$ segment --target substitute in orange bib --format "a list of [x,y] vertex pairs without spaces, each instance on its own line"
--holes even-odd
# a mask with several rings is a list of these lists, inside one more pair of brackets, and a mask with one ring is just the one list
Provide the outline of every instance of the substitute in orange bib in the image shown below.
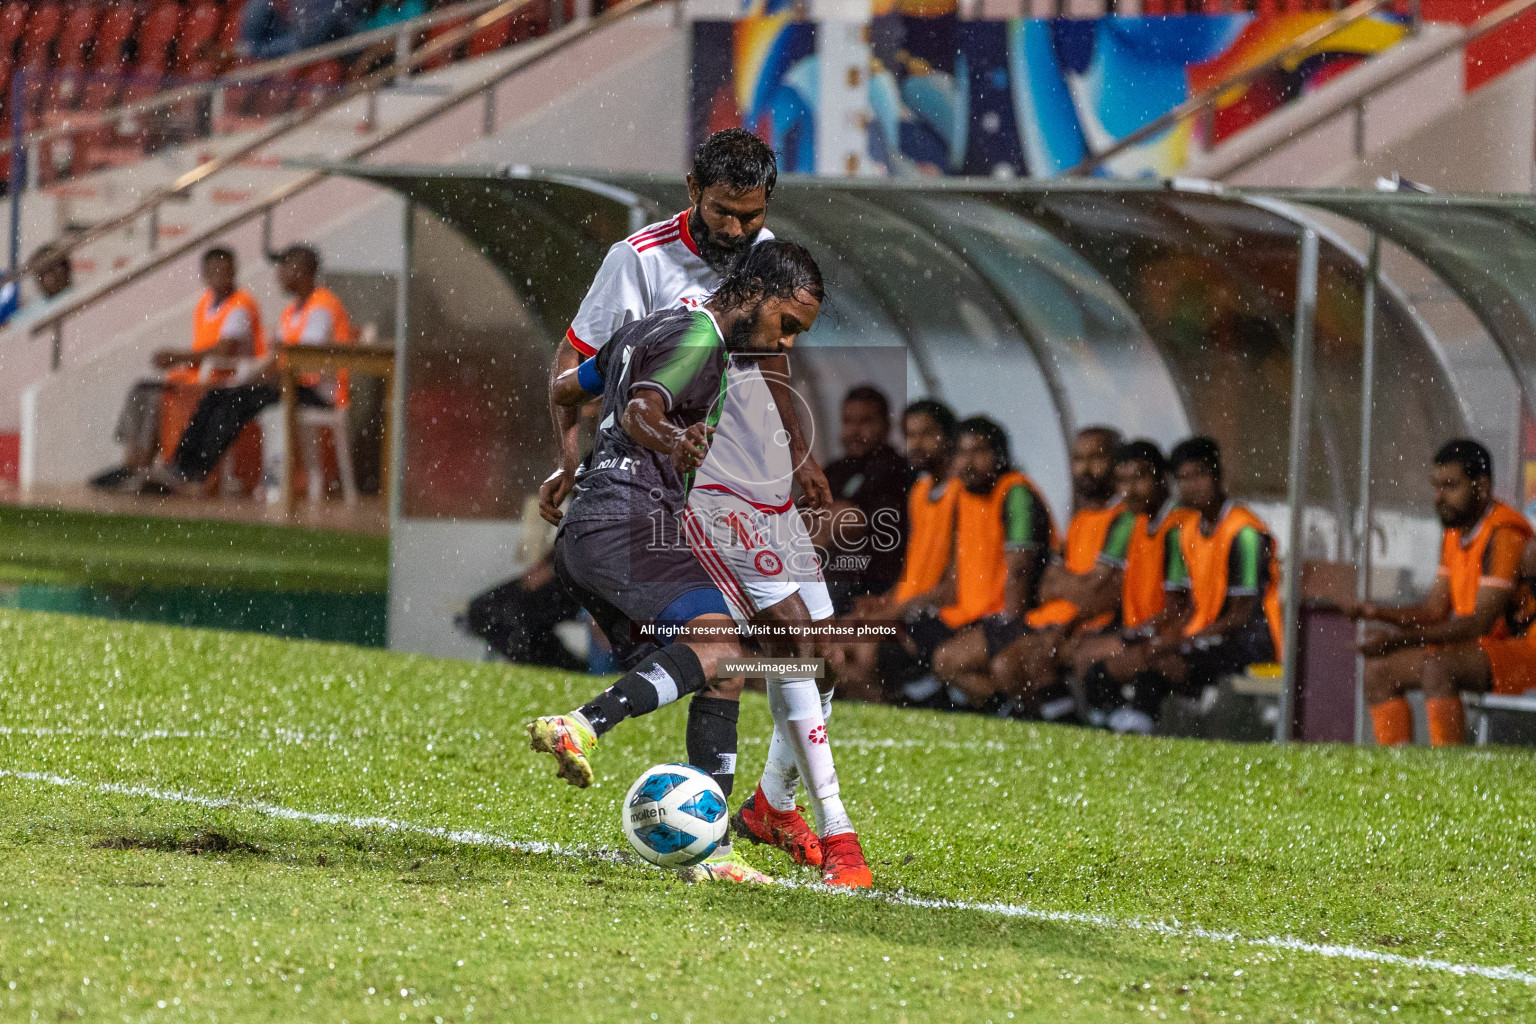
[[1038,604],[1038,586],[1047,560],[1056,543],[1055,529],[1046,505],[1032,481],[1013,467],[1006,432],[998,423],[984,417],[972,417],[960,424],[954,473],[962,485],[956,496],[955,600],[932,616],[921,617],[909,625],[909,637],[921,653],[932,652],[930,661],[936,681],[949,685],[949,699],[960,706],[983,707],[998,693],[991,672],[991,660],[1025,631],[1024,616]]
[[[237,286],[236,259],[232,250],[215,247],[202,254],[201,272],[206,288],[193,312],[190,350],[160,350],[153,355],[153,364],[165,373],[163,378],[141,380],[132,387],[116,425],[115,438],[125,446],[123,466],[92,479],[93,486],[114,490],[153,462],[160,444],[162,396],[169,387],[202,383],[228,383],[234,376],[234,360],[267,358],[268,346],[257,302],[250,292]],[[216,368],[204,364],[212,358],[226,363]]]
[[1423,689],[1432,745],[1450,745],[1464,742],[1465,723],[1460,691],[1518,693],[1536,685],[1536,647],[1527,622],[1520,621],[1519,586],[1523,578],[1522,559],[1534,532],[1521,513],[1493,498],[1492,462],[1487,448],[1472,439],[1449,441],[1435,454],[1431,476],[1436,512],[1444,527],[1438,578],[1421,604],[1384,608],[1371,602],[1347,605],[1343,610],[1353,618],[1389,624],[1391,631],[1368,640],[1360,647],[1365,659],[1365,695],[1370,707],[1377,742],[1385,746],[1412,741],[1412,717],[1404,693],[1410,689]]
[[1116,732],[1151,732],[1163,699],[1171,691],[1195,695],[1224,676],[1243,671],[1251,664],[1276,661],[1280,645],[1279,569],[1275,542],[1260,518],[1227,496],[1219,447],[1213,439],[1198,436],[1177,444],[1169,459],[1181,503],[1199,518],[1176,527],[1177,543],[1168,547],[1167,586],[1189,610],[1180,630],[1159,633],[1148,640],[1152,665],[1132,678],[1129,702],[1110,714],[1107,725]]
[[1106,426],[1091,426],[1078,432],[1069,451],[1074,507],[1063,551],[1054,554],[1041,579],[1040,605],[1025,616],[1027,630],[994,658],[990,665],[997,691],[1013,694],[1015,713],[1035,714],[1049,720],[1063,719],[1075,712],[1075,703],[1064,687],[1060,694],[1050,695],[1078,642],[1112,624],[1118,609],[1125,559],[1134,519],[1116,492],[1115,454],[1122,440],[1118,431]]
[[[270,360],[246,383],[213,389],[201,401],[169,462],[144,476],[141,490],[176,491],[184,486],[202,481],[216,465],[249,421],[281,399],[276,360]],[[356,343],[356,338],[350,318],[338,297],[318,283],[319,257],[314,249],[306,245],[291,245],[278,259],[277,274],[280,285],[292,298],[281,318],[281,342],[284,346]],[[301,405],[325,408],[348,401],[345,374],[327,394],[319,377],[302,377],[296,398]]]
[[1135,516],[1125,548],[1118,626],[1084,639],[1073,651],[1073,677],[1079,716],[1091,725],[1105,726],[1108,715],[1118,704],[1122,687],[1151,666],[1150,639],[1160,635],[1176,640],[1181,634],[1189,612],[1186,590],[1169,591],[1165,586],[1170,547],[1175,549],[1173,561],[1178,559],[1179,528],[1199,519],[1198,514],[1177,504],[1170,490],[1166,457],[1152,440],[1141,439],[1123,444],[1116,452],[1115,478],[1118,492],[1128,512]]

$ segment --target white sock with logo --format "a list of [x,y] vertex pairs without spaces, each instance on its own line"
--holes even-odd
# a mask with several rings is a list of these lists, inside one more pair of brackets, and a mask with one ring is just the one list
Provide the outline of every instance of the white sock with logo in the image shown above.
[[[854,831],[840,797],[840,791],[823,712],[823,699],[814,679],[770,679],[767,684],[770,706],[775,722],[775,738],[770,744],[770,767],[764,772],[765,784],[770,773],[782,779],[783,767],[772,763],[772,750],[782,733],[783,745],[793,756],[797,773],[805,781],[811,797],[818,835],[825,837]],[[790,809],[774,803],[774,795],[782,797],[782,784],[775,779],[775,784],[781,787],[777,794],[769,794],[766,784],[763,791],[771,803],[780,810]],[[789,785],[790,806],[793,806],[793,783]]]
[[[770,806],[779,811],[794,810],[797,787],[801,778],[793,744],[790,740],[787,727],[781,724],[780,712],[775,708],[775,724],[760,785]],[[824,725],[830,720],[833,695],[831,689],[819,693]],[[772,695],[776,680],[769,680],[770,704],[773,708],[775,699]]]

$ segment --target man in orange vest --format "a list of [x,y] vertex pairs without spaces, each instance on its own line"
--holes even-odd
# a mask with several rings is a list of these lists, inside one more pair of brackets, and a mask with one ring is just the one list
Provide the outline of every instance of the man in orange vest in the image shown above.
[[[952,553],[957,485],[950,472],[958,430],[958,419],[946,404],[928,398],[909,403],[902,416],[907,461],[918,477],[908,492],[907,542],[899,581],[884,593],[854,598],[854,618],[864,620],[901,620],[926,610],[931,614],[953,600]],[[829,645],[827,655],[843,694],[853,699],[900,700],[902,687],[925,674],[927,669],[904,644],[886,640],[877,645],[850,643]]]
[[1032,481],[1013,467],[1006,430],[994,421],[978,415],[960,423],[954,469],[962,487],[956,495],[953,602],[909,624],[909,637],[921,656],[928,657],[937,681],[950,687],[961,706],[982,707],[997,694],[990,661],[1025,631],[1025,615],[1038,604],[1038,585],[1057,537],[1048,509]]
[[[264,359],[267,355],[267,341],[257,302],[250,292],[237,286],[236,261],[233,251],[215,246],[202,254],[201,273],[206,288],[193,313],[191,350],[160,350],[153,355],[153,365],[166,372],[163,379],[140,380],[130,391],[116,425],[115,438],[126,446],[123,466],[91,480],[94,486],[111,489],[121,485],[133,473],[150,466],[159,450],[162,396],[168,386],[199,383],[201,363],[211,357]],[[226,383],[234,372],[222,369],[209,379]]]
[[1115,458],[1122,436],[1112,427],[1092,426],[1078,431],[1069,453],[1075,511],[1068,527],[1064,551],[1055,553],[1042,575],[1039,605],[1024,618],[1029,630],[992,659],[991,669],[997,692],[1009,692],[1021,707],[1032,709],[1038,702],[1040,714],[1049,721],[1065,717],[1075,711],[1075,701],[1065,692],[1060,699],[1042,699],[1047,691],[1059,682],[1060,673],[1083,635],[1109,626],[1118,607],[1125,559],[1135,518],[1116,493]]
[[[247,383],[213,389],[203,398],[168,463],[145,474],[140,490],[173,492],[203,480],[218,463],[247,423],[281,399],[276,363],[272,360]],[[313,248],[306,245],[292,245],[281,254],[277,266],[278,283],[294,298],[282,313],[280,341],[284,346],[305,345],[354,344],[356,339],[350,317],[337,295],[318,284],[319,256]],[[325,408],[348,401],[346,375],[340,374],[332,394],[323,394],[319,375],[301,377],[296,398],[301,405]]]
[[1461,691],[1520,693],[1536,684],[1536,642],[1517,620],[1517,589],[1522,580],[1522,556],[1534,532],[1522,514],[1493,497],[1492,462],[1488,449],[1474,440],[1458,439],[1445,443],[1434,457],[1431,476],[1436,512],[1444,527],[1438,579],[1421,603],[1403,607],[1381,607],[1370,601],[1343,607],[1351,618],[1385,623],[1395,628],[1360,645],[1366,660],[1364,685],[1378,744],[1401,745],[1412,741],[1412,717],[1404,693],[1410,689],[1423,689],[1432,745],[1462,744],[1466,733]]
[[1167,459],[1153,441],[1141,439],[1122,444],[1115,454],[1115,485],[1128,513],[1135,517],[1124,548],[1118,627],[1085,638],[1073,650],[1073,670],[1079,715],[1090,724],[1104,726],[1109,711],[1118,705],[1122,687],[1151,666],[1148,640],[1157,635],[1179,636],[1189,611],[1185,590],[1169,592],[1165,586],[1170,545],[1177,561],[1178,528],[1198,519],[1198,514],[1178,505],[1170,490]]
[[1194,437],[1177,444],[1169,458],[1181,503],[1199,517],[1170,530],[1166,587],[1171,591],[1183,591],[1175,605],[1188,609],[1180,630],[1160,632],[1148,641],[1151,667],[1133,676],[1129,703],[1113,712],[1106,723],[1115,732],[1150,733],[1164,697],[1171,691],[1197,693],[1225,676],[1242,671],[1252,664],[1276,660],[1280,646],[1279,568],[1274,540],[1264,523],[1248,509],[1230,499],[1225,489],[1219,445],[1209,437]]

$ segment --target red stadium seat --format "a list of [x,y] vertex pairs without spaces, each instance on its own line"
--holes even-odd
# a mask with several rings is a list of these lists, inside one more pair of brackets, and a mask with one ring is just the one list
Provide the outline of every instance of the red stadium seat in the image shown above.
[[95,35],[100,10],[95,3],[86,0],[75,5],[69,11],[58,39],[56,50],[56,66],[62,69],[85,68],[88,51]]
[[295,99],[296,105],[303,106],[318,101],[327,93],[340,88],[346,80],[346,67],[342,62],[335,60],[322,62],[305,69],[300,73],[298,87]]
[[240,15],[244,5],[244,0],[231,0],[226,6],[226,12],[223,24],[218,40],[220,48],[226,53],[231,55],[236,53],[240,27]]
[[172,2],[159,2],[146,13],[138,31],[136,65],[150,74],[163,73],[169,65],[169,51],[178,34],[183,12],[179,4]]
[[216,47],[219,34],[223,26],[224,11],[216,2],[202,2],[188,12],[176,41],[176,57],[175,68],[179,73],[187,74],[197,62],[209,60],[211,56],[207,51]]
[[120,2],[107,6],[101,18],[91,59],[92,70],[98,73],[115,74],[121,71],[126,43],[133,33],[137,19],[137,11],[132,3]]
[[17,60],[20,66],[44,70],[52,65],[52,48],[63,24],[64,14],[62,6],[54,1],[34,5],[21,39]]
[[[425,62],[417,65],[418,71],[426,71],[441,68],[453,62],[456,58],[455,51],[460,48],[456,47],[444,50],[436,54]],[[429,42],[461,28],[468,23],[466,19],[440,24],[428,30],[427,37]]]
[[14,56],[17,42],[24,32],[28,19],[30,4],[23,0],[12,0],[0,9],[0,56],[9,58]]
[[515,18],[513,15],[503,18],[474,34],[467,45],[466,56],[471,58],[485,55],[505,47],[511,41]]

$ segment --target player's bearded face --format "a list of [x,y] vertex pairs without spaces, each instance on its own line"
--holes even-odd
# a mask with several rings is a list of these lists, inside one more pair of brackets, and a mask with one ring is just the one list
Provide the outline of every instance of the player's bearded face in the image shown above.
[[1458,465],[1435,466],[1431,478],[1434,491],[1436,513],[1445,528],[1464,529],[1475,524],[1488,503],[1481,493],[1477,481],[1468,478]]
[[731,236],[711,230],[697,207],[690,214],[690,229],[702,259],[714,270],[723,276],[735,269],[746,256],[761,230],[761,226],[746,234]]
[[739,319],[731,327],[724,338],[727,351],[739,353],[746,352],[753,348],[752,342],[760,321],[767,299],[762,299],[752,306],[747,314]]

